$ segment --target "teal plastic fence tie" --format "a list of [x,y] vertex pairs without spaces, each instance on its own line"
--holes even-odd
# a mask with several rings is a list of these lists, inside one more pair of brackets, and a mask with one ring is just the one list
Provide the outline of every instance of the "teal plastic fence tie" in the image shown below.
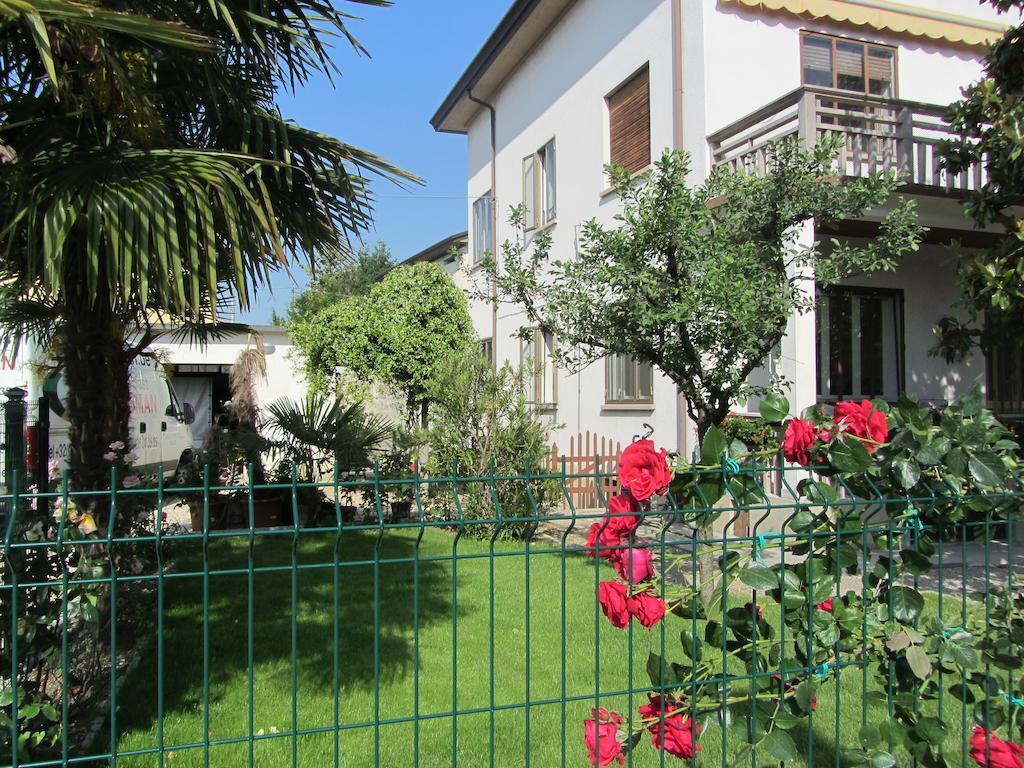
[[917,509],[913,507],[910,507],[908,515],[903,524],[906,529],[919,532],[923,531],[924,527]]
[[723,468],[724,472],[727,477],[738,474],[741,470],[739,464],[731,457],[723,456]]
[[823,680],[827,679],[830,673],[831,667],[830,663],[824,663],[815,670],[814,674],[819,680]]
[[1024,708],[1024,699],[1019,698],[1012,696],[1009,694],[1005,694],[1004,699],[1012,705],[1017,707]]
[[777,538],[781,536],[778,532],[770,531],[764,534],[760,534],[755,537],[754,544],[754,551],[753,553],[756,560],[761,563],[764,563],[763,552],[766,546],[766,539],[771,538]]
[[962,632],[966,632],[964,627],[957,626],[943,629],[941,633],[944,638],[948,638],[955,634]]

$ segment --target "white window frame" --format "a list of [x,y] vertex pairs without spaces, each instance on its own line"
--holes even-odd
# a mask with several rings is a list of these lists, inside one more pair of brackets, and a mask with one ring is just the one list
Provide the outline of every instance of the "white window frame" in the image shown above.
[[[557,349],[557,339],[551,331],[540,328],[530,328],[525,338],[520,341],[520,362],[527,375],[524,385],[527,402],[540,409],[552,410],[557,407],[557,389],[558,367],[554,356]],[[537,350],[541,350],[541,354],[537,354]]]
[[529,232],[553,223],[557,215],[557,184],[555,139],[553,138],[535,152],[523,159],[522,170],[523,192],[523,204],[525,211],[525,229]]
[[492,249],[493,231],[493,204],[492,191],[488,190],[474,201],[472,206],[473,224],[472,253],[472,264],[476,265],[480,264]]
[[[605,357],[605,404],[610,405],[653,405],[653,393],[654,381],[653,366],[626,354],[613,353]],[[617,373],[620,381],[626,379],[625,370],[627,366],[632,366],[634,387],[632,392],[623,392],[620,397],[618,392],[613,392],[616,367],[623,369]],[[651,391],[645,395],[641,391],[641,377],[640,373],[643,366],[650,371],[648,380]]]

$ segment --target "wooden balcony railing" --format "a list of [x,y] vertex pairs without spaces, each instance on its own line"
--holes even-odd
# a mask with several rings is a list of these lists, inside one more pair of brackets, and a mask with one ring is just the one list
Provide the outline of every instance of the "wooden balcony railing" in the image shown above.
[[835,168],[840,175],[861,178],[879,172],[895,171],[907,184],[927,192],[962,192],[979,188],[986,181],[983,169],[977,166],[968,173],[951,174],[941,169],[937,149],[939,141],[953,136],[943,118],[947,107],[904,100],[854,94],[835,90],[803,87],[784,96],[709,136],[713,163],[752,173],[763,172],[767,159],[767,146],[772,140],[798,134],[808,145],[827,135],[838,135],[841,141]]

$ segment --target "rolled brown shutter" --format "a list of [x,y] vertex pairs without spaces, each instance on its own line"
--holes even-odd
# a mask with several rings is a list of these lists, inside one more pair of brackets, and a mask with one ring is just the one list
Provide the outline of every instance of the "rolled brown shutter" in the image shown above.
[[632,174],[650,165],[650,123],[649,70],[645,68],[608,98],[610,118],[610,159],[613,164],[621,165]]

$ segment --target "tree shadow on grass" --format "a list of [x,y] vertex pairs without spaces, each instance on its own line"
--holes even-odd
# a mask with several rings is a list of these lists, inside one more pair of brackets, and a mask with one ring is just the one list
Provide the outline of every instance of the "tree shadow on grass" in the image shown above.
[[[166,581],[162,624],[164,712],[199,712],[204,705],[203,674],[208,670],[211,705],[221,696],[237,696],[248,687],[250,610],[256,687],[273,682],[272,697],[279,710],[291,710],[293,693],[289,684],[293,668],[300,703],[305,691],[332,692],[336,681],[342,701],[346,694],[399,680],[412,673],[416,619],[421,634],[427,626],[452,620],[452,570],[443,541],[422,549],[417,560],[416,532],[388,532],[378,540],[376,531],[343,532],[338,554],[335,558],[335,532],[303,532],[294,551],[291,532],[258,537],[252,549],[253,574],[250,585],[248,532],[209,544],[208,575],[204,580],[200,541],[182,543]],[[153,640],[119,695],[119,732],[152,728],[158,717],[156,687],[158,676],[157,642]],[[204,627],[208,646],[208,665],[204,671]],[[240,707],[242,718],[248,710],[247,702]]]

